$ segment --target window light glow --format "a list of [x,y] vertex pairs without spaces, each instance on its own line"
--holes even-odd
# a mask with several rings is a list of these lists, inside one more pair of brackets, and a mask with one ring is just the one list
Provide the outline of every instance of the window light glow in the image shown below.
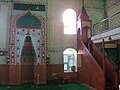
[[72,67],[75,67],[75,71],[77,71],[77,51],[75,49],[71,48],[67,48],[63,53],[63,58],[64,62],[63,60],[64,66],[64,72],[72,72]]
[[66,9],[63,14],[63,18],[64,28],[64,34],[76,34],[76,12],[72,9]]

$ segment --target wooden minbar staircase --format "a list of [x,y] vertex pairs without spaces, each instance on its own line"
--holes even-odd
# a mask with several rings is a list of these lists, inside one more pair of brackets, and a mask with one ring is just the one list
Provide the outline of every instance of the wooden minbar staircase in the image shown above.
[[90,19],[89,21],[89,16],[88,16],[84,7],[85,6],[83,6],[80,14],[78,18],[77,25],[77,48],[78,56],[77,54],[78,64],[78,79],[79,81],[84,83],[92,87],[96,90],[118,90],[118,74],[119,76],[118,72],[114,71],[114,68],[118,66],[117,65],[111,61],[105,53],[104,48],[102,51],[96,47],[96,46],[92,40],[91,39],[92,33],[91,29],[92,23],[91,25],[92,21]]

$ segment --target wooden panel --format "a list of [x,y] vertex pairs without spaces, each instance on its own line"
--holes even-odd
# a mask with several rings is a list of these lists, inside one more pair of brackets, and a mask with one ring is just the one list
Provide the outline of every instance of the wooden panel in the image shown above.
[[78,67],[78,79],[79,81],[84,83],[98,90],[104,90],[105,85],[104,87],[105,80],[104,77],[104,73],[100,66],[99,65],[91,54],[87,49],[83,42],[80,42],[80,50],[79,51],[83,52],[77,55],[81,55],[79,59],[78,57],[78,61],[81,60],[81,65],[80,66],[82,67]]
[[118,74],[118,83],[120,86],[120,71]]
[[16,78],[18,78],[16,80],[17,84],[21,84],[21,65],[17,65],[16,68],[16,76],[17,74]]
[[103,64],[104,60],[104,54],[97,48],[93,42],[91,44],[91,49],[90,49],[92,54],[97,62],[101,67],[103,69],[104,68]]
[[20,84],[21,82],[21,66],[19,65],[9,65],[9,84],[12,85]]
[[14,78],[16,78],[15,71],[14,72],[15,66],[11,65],[9,67],[9,84],[11,85],[15,84],[15,82]]
[[46,84],[46,65],[35,65],[34,68],[34,83],[39,84]]
[[106,56],[105,61],[105,71],[106,83],[106,87],[108,87],[117,88],[116,84],[119,82],[116,82],[116,77],[117,79],[116,73],[118,73],[114,71],[115,66]]
[[9,80],[9,74],[8,69],[9,71],[9,66],[7,65],[0,65],[0,84],[3,85],[10,83],[8,82]]
[[70,78],[70,82],[77,82],[77,72],[67,72],[65,73],[64,74],[64,78]]
[[[94,43],[92,43],[91,46],[91,52],[97,62],[101,67],[105,73],[105,78],[106,80],[105,85],[106,83],[106,88],[117,88],[117,84],[116,80],[117,76],[116,77],[116,72],[114,72],[114,69],[116,65],[115,64],[111,62],[111,59],[110,61],[108,57],[104,55],[104,52],[102,52],[96,47]],[[107,42],[108,45],[110,42]]]
[[23,83],[32,83],[41,84],[45,84],[46,82],[46,65],[34,65],[36,66],[32,65],[0,65],[0,84],[5,85],[7,84],[12,85],[17,85]]
[[63,64],[49,64],[51,65],[47,65],[47,79],[48,81],[52,81],[54,78],[59,77],[61,76],[61,78],[63,74],[64,76],[64,68]]
[[82,41],[85,43],[87,43],[87,37],[88,39],[87,34],[88,28],[83,28],[82,33]]
[[34,66],[32,65],[21,65],[21,82],[24,83],[34,83]]

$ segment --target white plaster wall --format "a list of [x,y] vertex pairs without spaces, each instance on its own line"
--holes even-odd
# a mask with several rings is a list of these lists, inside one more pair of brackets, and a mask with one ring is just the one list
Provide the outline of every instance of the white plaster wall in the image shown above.
[[[9,24],[10,20],[10,12],[9,12],[11,9],[11,3],[0,2],[0,48],[4,48],[6,51],[8,47],[7,48],[8,44],[8,36],[9,38],[8,33],[10,29],[9,30],[10,25],[9,27],[10,22]],[[0,56],[0,64],[6,64],[6,57],[4,56]]]
[[7,40],[6,38],[7,34],[6,36],[8,29],[8,8],[10,8],[8,5],[8,3],[0,3],[0,48],[6,48],[6,40]]
[[92,19],[92,23],[93,25],[100,22],[100,21],[104,19],[104,10],[102,9],[88,8],[86,8],[86,10],[90,19],[91,21]]
[[[64,10],[70,8],[76,11],[77,17],[80,10],[80,0],[48,0],[48,12],[49,28],[49,50],[54,50],[51,52],[49,52],[50,59],[50,63],[62,63],[62,51],[69,47],[76,48],[76,43],[77,45],[76,39],[77,41],[76,35],[66,35],[64,34],[63,19],[62,21],[63,17],[63,14]],[[55,51],[58,50],[58,52]]]
[[[92,21],[92,23],[93,25],[99,22],[103,19],[104,19],[104,1],[102,0],[84,0],[84,5],[86,9],[87,13],[89,17]],[[81,0],[81,1],[82,1],[83,0]]]

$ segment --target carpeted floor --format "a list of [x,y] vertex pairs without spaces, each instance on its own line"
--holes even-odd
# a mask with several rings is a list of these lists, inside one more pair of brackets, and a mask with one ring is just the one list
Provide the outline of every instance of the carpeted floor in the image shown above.
[[80,83],[66,83],[64,84],[49,84],[41,85],[27,84],[20,85],[14,86],[0,86],[0,90],[93,90]]

